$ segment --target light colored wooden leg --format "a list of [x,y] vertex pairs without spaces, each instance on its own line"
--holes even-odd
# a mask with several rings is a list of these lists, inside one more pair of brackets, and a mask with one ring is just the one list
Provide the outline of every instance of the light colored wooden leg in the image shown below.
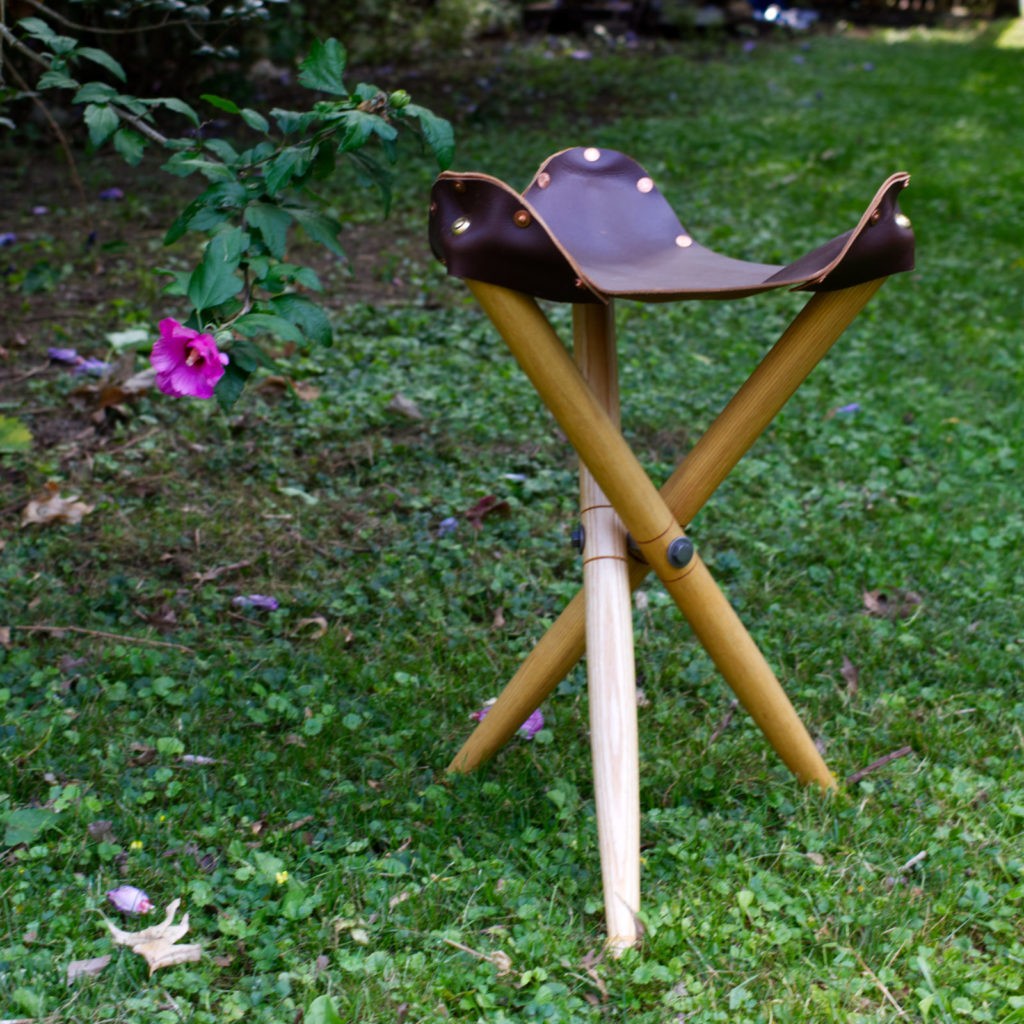
[[[824,788],[834,788],[836,783],[777,681],[762,659],[752,641],[738,647],[736,637],[743,628],[723,597],[720,603],[721,621],[701,615],[699,604],[706,599],[707,577],[697,558],[680,565],[671,554],[684,539],[678,523],[580,373],[534,300],[527,296],[499,287],[469,280],[468,287],[499,330],[520,365],[622,519],[648,564],[658,575],[686,617],[693,616],[703,632],[701,639],[741,700],[765,732],[766,737],[800,781],[814,781]],[[736,656],[726,656],[731,649],[740,651]]]
[[[689,523],[719,485],[883,283],[884,278],[840,291],[816,293],[662,488],[663,496],[679,523]],[[585,619],[584,596],[581,590],[567,606],[523,662],[487,716],[470,735],[447,770],[467,773],[493,756],[581,659],[585,649]],[[651,571],[645,564],[630,563],[630,584],[635,590]]]
[[[608,946],[614,955],[636,944],[638,938],[637,915],[640,902],[640,828],[638,738],[635,667],[626,532],[620,519],[584,462],[580,463],[580,508],[584,541],[583,556],[587,666],[594,787]],[[574,349],[580,372],[614,424],[618,425],[618,391],[613,308],[580,304],[574,308]]]

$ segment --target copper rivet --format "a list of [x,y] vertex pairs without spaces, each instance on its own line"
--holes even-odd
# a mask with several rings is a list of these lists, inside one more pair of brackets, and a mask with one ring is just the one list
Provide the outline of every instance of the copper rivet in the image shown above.
[[536,183],[537,187],[541,189],[547,188],[551,180],[550,174],[543,172],[537,176]]
[[870,217],[870,223],[875,224],[879,222],[882,216],[882,213],[880,209],[875,209],[872,213]]
[[465,182],[460,180],[454,183],[454,188],[456,192],[461,193],[466,192],[466,186]]
[[898,227],[906,229],[911,227],[911,219],[902,213],[898,213],[895,218],[895,221]]
[[460,235],[469,229],[471,222],[469,218],[464,216],[461,216],[452,223],[451,230],[453,234]]
[[514,223],[521,228],[525,228],[529,226],[532,220],[531,216],[527,210],[519,210],[514,215]]
[[599,160],[601,155],[600,150],[594,147],[585,148],[583,155],[585,160],[589,162],[595,162]]
[[638,191],[645,194],[650,192],[654,189],[654,184],[652,179],[648,177],[642,177],[637,181],[636,186]]
[[584,281],[580,278],[574,278],[574,286],[578,289],[584,289],[585,285]]
[[431,202],[429,207],[429,211],[431,215],[436,214],[438,207],[437,202]]
[[693,239],[689,236],[685,234],[680,234],[675,239],[675,243],[677,247],[684,248],[690,247],[693,243]]

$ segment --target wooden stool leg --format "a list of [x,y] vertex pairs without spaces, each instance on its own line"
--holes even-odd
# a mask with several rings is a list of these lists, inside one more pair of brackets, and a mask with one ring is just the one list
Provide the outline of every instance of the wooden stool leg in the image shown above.
[[[719,657],[736,646],[736,636],[745,631],[723,597],[719,605],[724,617],[710,620],[699,611],[703,593],[692,584],[710,579],[699,571],[699,559],[678,558],[686,543],[678,523],[619,432],[583,378],[536,303],[527,296],[503,288],[471,281],[468,285],[505,340],[519,364],[615,508],[640,551],[688,618],[694,617],[706,634],[701,638],[723,672],[735,665],[736,675],[725,678],[765,732],[766,737],[800,781],[814,781],[824,788],[834,788],[835,781],[770,669],[762,672],[763,658]],[[747,687],[753,685],[757,701],[749,704]],[[742,649],[757,652],[752,640]]]
[[[638,935],[636,914],[640,903],[640,828],[638,739],[635,666],[626,532],[620,519],[584,462],[580,463],[580,507],[584,539],[583,554],[587,663],[591,740],[597,822],[609,950],[617,953],[636,944]],[[618,391],[613,308],[606,306],[574,306],[574,349],[580,372],[614,424],[618,425]]]
[[[662,488],[662,494],[680,523],[689,523],[718,486],[882,284],[884,278],[840,291],[816,293],[740,390]],[[582,657],[585,649],[585,614],[583,592],[576,595],[521,664],[484,721],[469,736],[447,769],[451,772],[469,772],[490,758],[512,737],[524,720],[548,697]],[[634,561],[630,566],[630,584],[635,590],[650,572],[650,568]]]

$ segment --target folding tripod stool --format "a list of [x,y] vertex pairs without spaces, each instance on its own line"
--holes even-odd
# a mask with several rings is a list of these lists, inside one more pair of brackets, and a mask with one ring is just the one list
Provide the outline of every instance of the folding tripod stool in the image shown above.
[[[895,173],[881,186],[855,227],[786,266],[752,263],[723,256],[696,243],[640,165],[615,151],[576,147],[548,158],[523,194],[485,174],[445,172],[434,185],[430,210],[430,246],[451,274],[464,279],[579,455],[584,586],[528,656],[448,768],[467,772],[494,754],[552,691],[586,651],[596,808],[609,948],[618,951],[637,942],[640,896],[638,736],[630,595],[649,571],[657,574],[735,694],[796,778],[829,789],[836,783],[768,664],[704,566],[680,524],[687,525],[889,274],[913,269],[914,240],[909,220],[898,210],[897,198],[910,176]],[[653,302],[739,298],[782,287],[815,292],[807,304],[659,492],[620,433],[613,305],[616,298]],[[541,311],[536,298],[573,304],[574,361]]]

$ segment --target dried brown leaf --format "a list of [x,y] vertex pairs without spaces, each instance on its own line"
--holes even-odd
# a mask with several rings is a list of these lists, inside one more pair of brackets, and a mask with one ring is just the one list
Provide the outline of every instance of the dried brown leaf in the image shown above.
[[859,686],[859,670],[845,654],[842,660],[841,675],[846,683],[848,692],[851,696],[855,696],[858,692]]
[[305,618],[298,621],[292,635],[296,635],[304,631],[303,638],[309,640],[319,640],[328,632],[328,624],[326,619],[322,616],[314,616],[309,618]]
[[83,502],[76,496],[65,497],[60,494],[60,485],[54,481],[49,481],[42,492],[30,501],[22,511],[22,526],[37,524],[42,525],[61,523],[72,525],[80,523],[83,517],[93,511],[94,507]]
[[66,982],[69,986],[77,978],[85,976],[93,976],[100,973],[111,961],[110,954],[98,957],[82,960],[75,960],[68,964],[66,975]]
[[898,590],[891,592],[876,590],[863,592],[862,598],[865,610],[869,615],[892,619],[899,619],[906,618],[913,614],[923,602],[922,596],[913,591]]
[[0,626],[0,646],[7,650],[11,650],[11,634],[10,627],[4,626]]
[[404,417],[408,419],[417,421],[424,419],[424,415],[416,403],[400,392],[395,394],[391,401],[386,408],[388,411]]
[[180,945],[168,940],[163,939],[131,947],[133,951],[143,957],[149,965],[151,974],[160,968],[173,966],[188,962],[197,962],[201,959],[202,947],[198,944],[184,944]]

